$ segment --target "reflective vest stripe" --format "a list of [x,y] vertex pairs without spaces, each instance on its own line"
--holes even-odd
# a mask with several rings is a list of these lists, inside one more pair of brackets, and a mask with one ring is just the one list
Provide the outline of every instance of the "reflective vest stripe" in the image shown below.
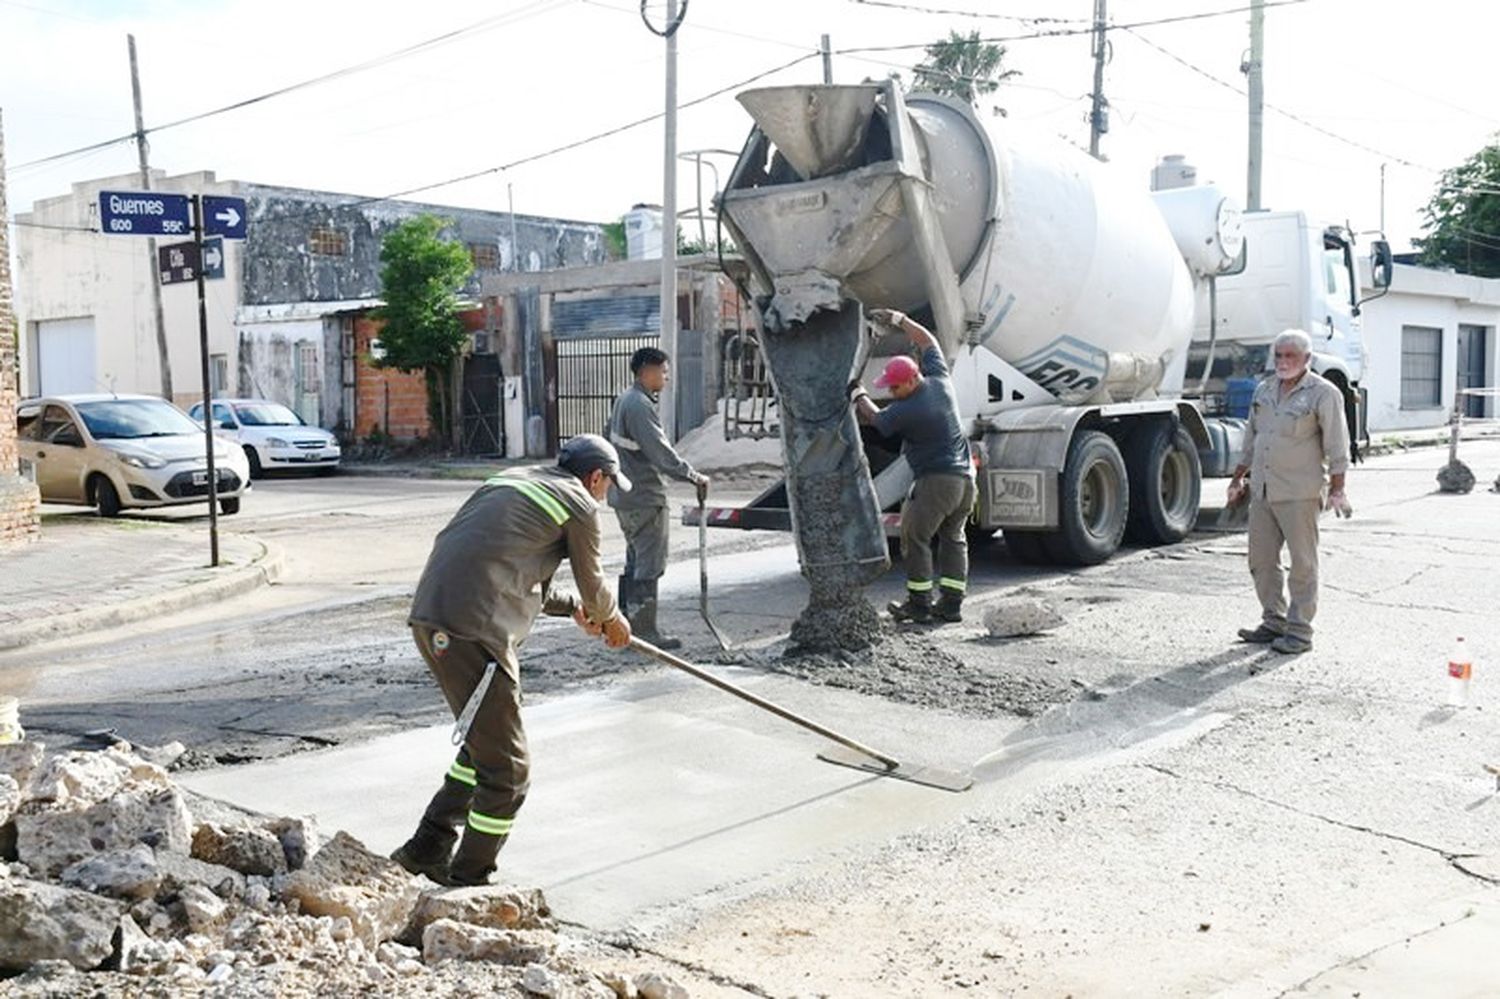
[[636,442],[617,431],[611,430],[609,437],[611,442],[617,447],[632,451],[640,451],[640,445]]
[[966,591],[966,581],[962,579],[947,577],[942,577],[939,581],[939,587],[957,591],[961,593]]
[[471,810],[468,814],[468,825],[479,832],[491,835],[501,836],[509,834],[514,824],[514,818],[501,818],[487,815]]
[[477,786],[477,774],[473,768],[466,767],[456,761],[450,765],[447,774],[449,778],[472,787]]
[[485,481],[488,486],[504,486],[517,489],[529,498],[560,526],[569,519],[569,514],[565,507],[547,490],[538,484],[530,481],[502,476],[495,476]]

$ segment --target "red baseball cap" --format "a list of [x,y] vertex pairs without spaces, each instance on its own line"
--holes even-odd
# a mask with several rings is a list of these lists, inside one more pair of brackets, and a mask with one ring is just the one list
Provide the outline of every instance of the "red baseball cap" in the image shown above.
[[914,378],[919,372],[917,364],[909,357],[903,355],[891,358],[886,364],[881,374],[874,383],[876,387],[889,387],[906,383]]

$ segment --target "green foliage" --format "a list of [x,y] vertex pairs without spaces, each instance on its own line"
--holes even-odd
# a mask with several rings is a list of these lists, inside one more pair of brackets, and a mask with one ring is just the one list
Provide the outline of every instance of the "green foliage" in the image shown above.
[[383,305],[374,315],[385,322],[380,337],[386,355],[378,364],[406,372],[423,371],[427,377],[429,411],[436,429],[446,440],[451,434],[449,403],[451,373],[468,337],[458,314],[458,294],[474,270],[469,253],[464,244],[440,238],[446,221],[425,214],[403,222],[385,235],[381,248]]
[[625,223],[623,217],[614,223],[607,223],[602,226],[605,248],[608,258],[612,260],[624,260],[628,255],[628,248]]
[[1493,140],[1462,164],[1445,171],[1432,198],[1423,210],[1423,229],[1428,235],[1412,241],[1425,265],[1451,267],[1460,272],[1483,277],[1500,277],[1500,142]]
[[[948,38],[927,46],[925,60],[914,69],[913,90],[930,92],[953,97],[977,107],[980,97],[994,93],[1003,82],[1020,75],[1020,71],[1001,68],[1007,50],[1003,45],[982,42],[979,31],[975,30],[966,35],[951,30]],[[1004,115],[1003,109],[996,107],[996,112]]]

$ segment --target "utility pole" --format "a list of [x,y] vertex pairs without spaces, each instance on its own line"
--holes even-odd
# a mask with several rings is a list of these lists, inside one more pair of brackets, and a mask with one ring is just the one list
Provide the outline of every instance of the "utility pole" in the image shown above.
[[1264,103],[1263,76],[1264,22],[1264,0],[1252,0],[1250,21],[1251,37],[1250,53],[1245,69],[1248,77],[1249,121],[1246,211],[1258,211],[1262,209],[1261,194],[1262,146]]
[[820,49],[822,61],[823,83],[829,85],[833,84],[831,53],[831,43],[829,34],[821,34]]
[[[660,347],[675,363],[677,352],[676,212],[677,126],[677,51],[676,34],[679,0],[667,0],[667,13],[664,134],[664,185],[662,215],[660,304]],[[668,441],[675,443],[677,423],[676,404],[677,393],[674,382],[669,379],[661,394],[660,412],[664,433]]]
[[1107,56],[1106,21],[1106,0],[1095,0],[1094,13],[1093,46],[1094,70],[1091,112],[1089,116],[1090,126],[1089,154],[1100,160],[1100,137],[1108,131],[1108,119],[1107,102],[1103,94],[1104,68]]
[[1380,191],[1379,212],[1379,226],[1381,238],[1385,237],[1386,180],[1386,162],[1381,162],[1379,170]]
[[[162,300],[161,284],[158,275],[158,259],[156,238],[148,239],[149,273],[159,359],[161,394],[169,403],[174,401],[173,386]],[[138,155],[140,181],[142,190],[151,191],[148,157],[148,145],[145,135],[135,39],[132,34],[127,36],[134,108],[135,132]]]

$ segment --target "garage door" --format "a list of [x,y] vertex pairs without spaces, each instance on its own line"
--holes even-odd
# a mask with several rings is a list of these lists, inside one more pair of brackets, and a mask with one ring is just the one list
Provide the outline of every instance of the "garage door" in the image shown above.
[[95,329],[93,317],[42,321],[38,323],[38,394],[51,395],[100,391],[96,370]]

